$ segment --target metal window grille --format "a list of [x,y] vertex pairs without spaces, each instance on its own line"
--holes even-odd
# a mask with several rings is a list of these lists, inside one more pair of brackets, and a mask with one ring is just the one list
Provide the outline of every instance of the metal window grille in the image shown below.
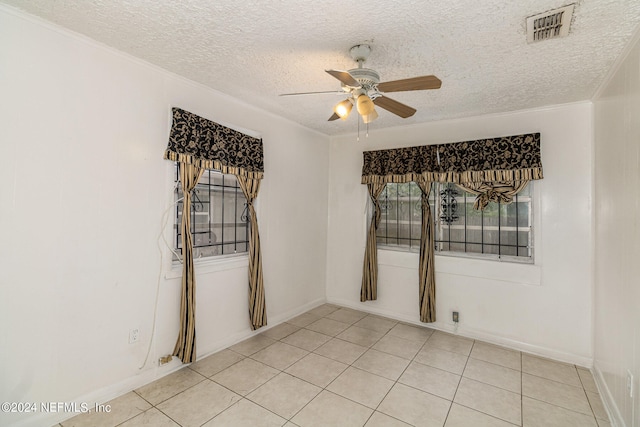
[[[430,203],[434,220],[435,251],[445,254],[456,254],[463,253],[474,256],[533,262],[533,241],[531,183],[516,196],[513,203],[507,205],[492,202],[482,211],[477,211],[472,207],[476,196],[464,191],[450,183],[433,183],[430,195]],[[377,234],[379,246],[419,249],[421,220],[421,191],[414,182],[402,184],[387,183],[380,197],[382,215]]]
[[[247,203],[243,193],[234,175],[221,173],[215,170],[205,170],[201,178],[192,193],[191,218],[191,230],[193,241],[194,258],[199,258],[242,253],[248,252],[250,227]],[[177,184],[175,192],[176,207],[175,216],[175,248],[178,255],[182,256],[181,229],[180,225],[182,220],[183,198],[181,186]],[[176,165],[176,184],[179,180],[178,163]],[[174,253],[174,261],[177,259]]]

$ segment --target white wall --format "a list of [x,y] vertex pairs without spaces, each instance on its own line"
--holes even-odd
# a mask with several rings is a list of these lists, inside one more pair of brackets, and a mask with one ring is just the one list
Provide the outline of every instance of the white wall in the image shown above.
[[[2,157],[0,171],[0,222],[3,226],[0,253],[0,402],[80,402],[105,401],[178,367],[175,361],[168,367],[156,368],[158,357],[172,352],[178,332],[180,280],[165,261],[159,284],[156,333],[147,365],[142,366],[150,339],[161,261],[157,244],[163,212],[172,201],[173,165],[162,158],[170,127],[170,108],[175,105],[227,126],[248,130],[264,138],[265,174],[257,204],[263,254],[267,310],[271,325],[324,300],[325,288],[329,138],[68,32],[0,5],[0,150]],[[211,268],[197,267],[197,348],[200,357],[249,335],[246,260]],[[0,424],[49,425],[74,414],[0,414]],[[140,343],[128,344],[129,329],[140,328]],[[170,223],[164,233],[171,236]]]
[[[640,392],[638,388],[640,375],[640,264],[638,260],[640,248],[640,34],[639,32],[628,51],[594,101],[595,145],[595,243],[594,345],[594,366],[603,397],[617,426],[640,426]],[[634,398],[630,397],[627,387],[627,372],[634,376]]]
[[369,137],[357,142],[355,135],[334,137],[331,142],[330,171],[327,300],[413,322],[419,322],[417,254],[379,250],[378,301],[361,303],[359,299],[366,230],[365,204],[367,197],[366,185],[361,185],[362,151],[407,146],[464,141],[482,138],[540,132],[544,179],[534,183],[535,266],[436,256],[437,321],[433,327],[452,331],[451,310],[460,311],[458,333],[587,366],[592,363],[591,320],[591,191],[592,104],[587,102],[551,108],[431,123],[382,131],[370,131]]

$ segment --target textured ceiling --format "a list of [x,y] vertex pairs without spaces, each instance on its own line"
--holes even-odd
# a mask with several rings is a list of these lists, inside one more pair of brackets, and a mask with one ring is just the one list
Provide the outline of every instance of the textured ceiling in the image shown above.
[[572,0],[419,0],[370,0],[366,2],[327,0],[316,2],[297,0],[262,1],[156,0],[0,0],[4,3],[36,15],[195,81],[329,135],[354,132],[357,127],[355,113],[346,121],[327,122],[334,105],[345,97],[332,94],[280,97],[280,93],[340,90],[340,84],[323,70],[356,68],[348,53],[351,46],[368,42],[372,47],[372,52],[365,66],[377,70],[383,81],[433,74],[443,81],[441,90],[393,93],[390,97],[418,109],[413,117],[404,120],[381,109],[379,119],[370,124],[370,130],[443,119],[524,109],[590,99],[640,23],[640,0],[577,0],[569,37],[530,44],[526,43],[526,17],[569,4]]

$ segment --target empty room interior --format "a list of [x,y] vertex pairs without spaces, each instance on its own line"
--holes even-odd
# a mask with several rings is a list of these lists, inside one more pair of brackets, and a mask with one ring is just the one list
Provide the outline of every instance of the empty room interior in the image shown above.
[[546,0],[310,2],[145,1],[0,0],[0,143],[2,150],[0,220],[4,225],[0,282],[0,424],[4,426],[498,426],[595,426],[640,427],[640,2],[636,0]]

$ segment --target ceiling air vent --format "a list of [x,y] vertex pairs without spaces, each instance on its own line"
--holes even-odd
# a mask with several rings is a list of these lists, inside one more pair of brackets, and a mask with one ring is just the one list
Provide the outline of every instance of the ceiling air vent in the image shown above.
[[527,42],[530,43],[554,38],[563,37],[568,35],[575,3],[567,6],[526,18],[527,30]]

